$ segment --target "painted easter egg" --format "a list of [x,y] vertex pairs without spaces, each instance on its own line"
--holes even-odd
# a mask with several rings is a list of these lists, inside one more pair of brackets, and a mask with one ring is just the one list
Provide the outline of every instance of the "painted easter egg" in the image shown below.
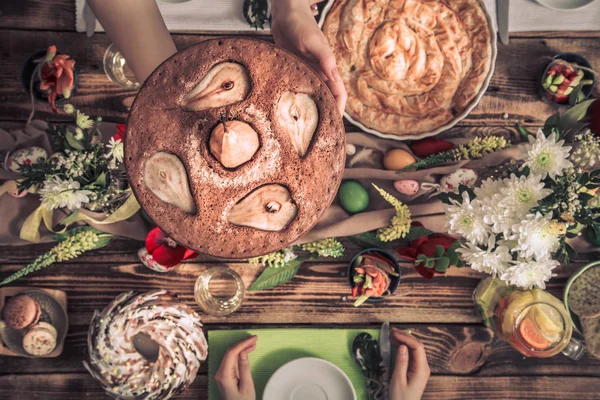
[[388,151],[383,160],[383,164],[385,169],[390,170],[400,170],[414,163],[416,160],[410,153],[402,149],[393,149]]
[[10,154],[8,158],[6,163],[5,168],[13,172],[20,172],[20,165],[29,165],[38,163],[43,161],[47,159],[48,156],[47,151],[40,147],[34,146],[20,149]]
[[350,213],[357,213],[365,210],[369,204],[369,195],[366,189],[359,183],[355,181],[346,181],[342,183],[338,192],[340,203],[344,210]]
[[461,168],[451,173],[446,175],[441,178],[440,184],[443,191],[457,191],[460,185],[463,185],[470,188],[474,186],[477,180],[478,176],[477,172],[475,170],[466,168]]
[[20,194],[18,190],[8,190],[7,193],[11,196],[17,198],[21,198],[27,195],[27,191],[23,190]]
[[398,180],[394,182],[394,186],[397,191],[402,194],[410,196],[415,194],[419,191],[420,185],[418,181],[414,180]]

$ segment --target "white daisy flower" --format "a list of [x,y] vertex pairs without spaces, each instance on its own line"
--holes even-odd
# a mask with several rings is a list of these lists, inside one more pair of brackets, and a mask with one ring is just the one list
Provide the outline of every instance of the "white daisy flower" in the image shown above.
[[532,174],[539,175],[543,179],[549,176],[554,179],[557,176],[562,176],[564,170],[573,166],[572,162],[568,160],[572,146],[564,146],[565,140],[557,141],[558,137],[554,132],[548,137],[545,136],[541,129],[539,129],[536,136],[532,135],[528,137],[529,143],[518,146],[521,153],[520,158],[525,161],[522,167],[529,167]]
[[536,286],[543,289],[547,286],[545,284],[553,275],[551,271],[559,265],[558,261],[552,259],[548,259],[544,261],[540,261],[524,260],[522,259],[517,261],[514,265],[508,268],[500,277],[506,284],[513,285],[526,289],[530,289]]
[[520,220],[529,213],[530,209],[537,206],[539,201],[551,194],[552,190],[544,188],[544,184],[541,180],[539,175],[522,176],[518,178],[514,173],[510,178],[504,180],[506,187],[501,194],[501,198],[498,203],[498,206],[506,209],[504,214],[513,216]]
[[521,257],[526,258],[534,257],[538,261],[542,261],[551,257],[551,253],[555,252],[559,249],[560,245],[559,237],[552,234],[552,226],[551,213],[543,217],[540,213],[530,214],[520,224],[516,225],[512,228],[514,235],[509,239],[517,241],[517,245],[512,251],[519,251]]
[[502,233],[505,237],[509,237],[512,233],[511,228],[519,221],[515,216],[513,212],[500,204],[503,198],[501,194],[496,195],[483,207],[484,213],[483,219],[486,224],[490,225],[493,233],[497,234]]
[[463,199],[462,204],[456,201],[452,201],[452,205],[447,206],[446,218],[447,218],[446,224],[450,234],[457,234],[462,236],[476,245],[487,243],[489,235],[489,226],[483,221],[483,212],[479,200],[475,199],[471,201],[467,192],[463,192],[462,197]]
[[58,177],[54,177],[49,180],[46,180],[39,192],[41,196],[42,205],[50,209],[65,208],[65,207],[72,211],[77,210],[90,201],[88,196],[89,196],[93,193],[88,190],[80,190],[80,183],[72,179],[64,180]]
[[87,115],[77,110],[76,123],[77,126],[82,129],[88,129],[92,127],[94,122],[94,121],[90,119]]
[[124,155],[124,147],[123,143],[121,139],[116,140],[115,141],[113,137],[111,137],[107,145],[109,149],[109,156],[116,160],[116,161],[120,163],[123,161]]
[[492,236],[489,241],[487,251],[471,243],[467,243],[467,247],[457,249],[457,252],[461,253],[463,260],[474,270],[496,276],[502,274],[506,271],[510,264],[512,257],[507,246],[500,245],[494,249],[495,245],[495,238]]

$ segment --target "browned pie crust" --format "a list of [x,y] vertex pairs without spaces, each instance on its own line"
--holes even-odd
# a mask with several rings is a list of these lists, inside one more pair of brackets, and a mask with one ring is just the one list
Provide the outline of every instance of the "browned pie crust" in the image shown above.
[[[136,98],[128,119],[125,143],[125,164],[134,193],[142,207],[168,235],[180,244],[199,252],[223,258],[248,258],[268,253],[289,245],[315,225],[332,202],[341,181],[345,159],[345,137],[343,124],[332,95],[321,79],[305,64],[292,54],[264,41],[241,38],[222,38],[204,41],[174,55],[157,68],[144,84]],[[273,183],[286,186],[298,208],[297,215],[282,232],[270,232],[233,225],[226,220],[227,211],[256,188]],[[179,105],[180,101],[207,73],[214,65],[226,61],[241,63],[247,69],[252,85],[249,95],[239,103],[198,112],[184,111]],[[144,161],[159,150],[177,155],[185,166],[193,198],[198,210],[193,216],[178,208],[162,201],[144,185]],[[260,147],[252,159],[234,170],[226,170],[208,151],[209,133],[223,118],[248,122],[260,135]],[[277,100],[286,91],[308,94],[316,103],[319,113],[319,122],[307,154],[300,159],[289,138],[273,118]]]
[[492,55],[491,32],[486,15],[478,0],[336,0],[326,18],[323,30],[336,56],[339,70],[348,92],[346,111],[352,118],[367,127],[381,132],[401,136],[429,132],[447,123],[467,108],[479,93],[490,71]]

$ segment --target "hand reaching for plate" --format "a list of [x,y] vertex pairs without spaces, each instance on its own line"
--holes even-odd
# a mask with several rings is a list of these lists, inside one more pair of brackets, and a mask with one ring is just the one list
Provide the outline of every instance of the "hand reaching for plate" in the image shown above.
[[315,4],[325,0],[272,0],[272,18],[271,29],[274,40],[277,45],[296,54],[308,62],[315,71],[324,79],[335,98],[339,111],[343,115],[347,97],[343,82],[338,71],[335,57],[326,39],[314,19]]
[[249,365],[248,354],[256,348],[257,336],[253,336],[234,345],[227,350],[220,366],[215,375],[215,380],[222,400],[255,400],[256,396],[254,384]]
[[395,368],[390,381],[390,400],[420,400],[423,394],[430,375],[430,370],[423,344],[411,335],[392,327],[390,334],[391,343],[398,346]]

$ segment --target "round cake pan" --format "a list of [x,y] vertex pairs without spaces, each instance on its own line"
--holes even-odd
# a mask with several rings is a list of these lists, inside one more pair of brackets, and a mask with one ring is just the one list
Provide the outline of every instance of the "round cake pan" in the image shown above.
[[[383,133],[367,127],[354,119],[345,111],[344,117],[354,125],[366,132],[385,139],[390,139],[400,141],[417,140],[437,135],[444,131],[453,127],[467,116],[477,105],[485,93],[488,87],[494,72],[497,55],[497,43],[496,26],[484,1],[478,0],[479,3],[486,15],[490,29],[492,52],[492,56],[490,69],[482,87],[477,95],[466,109],[461,113],[455,116],[453,120],[431,131],[412,135],[395,135],[387,133]],[[324,23],[327,15],[336,0],[328,0],[321,14],[318,25],[322,29]]]

